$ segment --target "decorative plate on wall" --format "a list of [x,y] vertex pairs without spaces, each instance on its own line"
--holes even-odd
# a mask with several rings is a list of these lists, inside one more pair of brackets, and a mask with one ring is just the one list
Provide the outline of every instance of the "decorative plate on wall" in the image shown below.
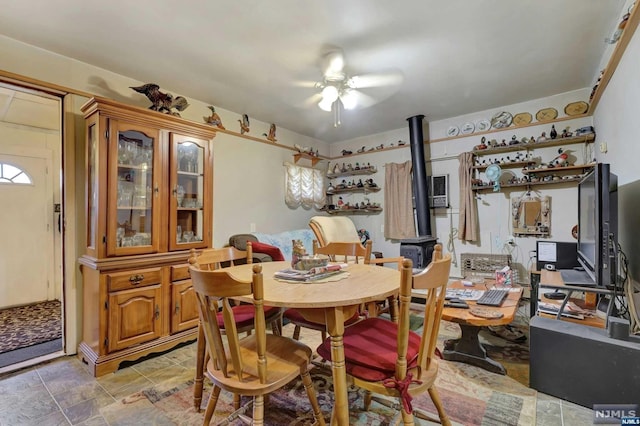
[[450,126],[447,131],[447,135],[448,137],[452,137],[457,136],[459,132],[459,128],[456,126]]
[[496,114],[492,117],[491,122],[492,127],[497,129],[509,127],[512,123],[513,116],[508,112],[504,111]]
[[475,129],[475,125],[471,122],[467,122],[462,126],[461,130],[461,134],[465,135],[468,134],[473,133]]
[[587,112],[589,108],[589,104],[586,102],[582,101],[579,101],[570,103],[565,107],[564,112],[569,116],[573,116],[583,114]]
[[541,122],[548,121],[555,119],[558,115],[558,111],[554,108],[546,108],[539,110],[536,114],[536,119]]
[[475,127],[478,132],[482,132],[490,130],[491,126],[491,124],[489,120],[483,119],[485,120],[481,120],[476,123]]
[[519,113],[514,116],[513,119],[513,124],[517,126],[528,124],[532,122],[532,118],[533,118],[531,114],[527,112],[522,112],[524,113]]

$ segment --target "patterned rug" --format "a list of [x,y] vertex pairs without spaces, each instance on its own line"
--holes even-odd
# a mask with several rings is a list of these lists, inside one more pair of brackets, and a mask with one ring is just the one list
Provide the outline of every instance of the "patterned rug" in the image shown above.
[[[498,375],[464,364],[442,361],[436,385],[445,409],[454,425],[535,425],[536,401],[536,391],[525,387],[506,376]],[[198,425],[202,423],[204,412],[197,413],[193,406],[193,381],[167,390],[151,388],[130,396],[109,407],[109,411],[122,411],[133,406],[142,409],[150,403],[167,418],[154,418],[155,424]],[[265,412],[265,425],[313,425],[313,418],[302,382],[298,380],[270,395]],[[363,391],[351,386],[349,390],[350,425],[380,425],[391,424],[398,412],[377,402],[373,402],[369,411],[363,411]],[[320,368],[314,368],[311,373],[325,420],[329,419],[333,403],[333,386],[330,372]],[[232,395],[222,391],[213,424],[217,424],[232,412]],[[436,411],[429,397],[426,393],[414,399],[413,406],[435,415]],[[204,409],[212,386],[206,378],[203,402]],[[427,422],[416,419],[418,425]],[[230,424],[241,424],[237,421]]]
[[10,351],[31,346],[61,338],[62,334],[61,317],[61,301],[54,300],[18,307],[0,310],[0,353],[4,353]]

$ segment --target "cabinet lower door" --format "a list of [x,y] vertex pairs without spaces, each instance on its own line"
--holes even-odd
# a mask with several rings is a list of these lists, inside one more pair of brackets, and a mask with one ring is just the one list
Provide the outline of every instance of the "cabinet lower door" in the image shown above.
[[108,331],[109,335],[107,348],[109,352],[121,350],[131,346],[158,338],[162,335],[162,293],[160,284],[136,289],[109,293],[109,324]]
[[172,308],[171,333],[174,333],[192,328],[198,325],[199,319],[199,315],[195,291],[190,280],[186,280],[172,283]]

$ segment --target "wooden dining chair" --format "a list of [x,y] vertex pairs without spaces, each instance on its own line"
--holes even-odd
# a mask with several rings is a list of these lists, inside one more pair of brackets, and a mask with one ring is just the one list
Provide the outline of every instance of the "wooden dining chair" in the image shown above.
[[[343,337],[345,356],[345,366],[350,382],[366,390],[364,401],[365,409],[369,409],[374,393],[388,398],[375,398],[378,402],[391,406],[397,405],[388,396],[400,401],[402,421],[406,425],[414,425],[414,416],[446,425],[451,425],[434,384],[438,370],[438,361],[435,355],[436,345],[451,264],[451,255],[442,256],[442,244],[436,244],[432,262],[422,271],[412,277],[412,263],[410,259],[404,259],[401,270],[398,323],[376,317],[363,320],[346,329]],[[427,291],[424,312],[424,323],[422,335],[409,330],[410,307],[412,286]],[[425,392],[428,392],[438,413],[439,419],[412,407],[412,398]],[[331,361],[331,341],[327,338],[317,349],[318,354]]]
[[[242,281],[235,278],[225,269],[211,270],[202,270],[194,265],[190,266],[191,277],[198,301],[201,323],[206,339],[207,347],[211,357],[206,366],[206,375],[214,383],[205,413],[204,424],[209,425],[215,411],[220,392],[224,389],[237,395],[253,396],[253,418],[246,417],[244,409],[238,409],[232,414],[248,424],[263,424],[265,395],[281,388],[299,376],[307,393],[316,422],[321,425],[325,424],[308,370],[312,351],[309,347],[298,341],[278,335],[266,333],[265,308],[263,304],[263,277],[261,264],[254,264],[252,281]],[[232,298],[253,295],[251,306],[254,310],[254,333],[241,338]]]
[[[397,314],[397,295],[392,295],[387,298],[386,301],[376,301],[370,302],[367,306],[367,310],[368,316],[378,316],[383,313],[388,313],[392,321],[397,322],[398,319]],[[404,258],[402,255],[397,257],[387,257],[389,258],[381,257],[372,257],[368,263],[383,266],[390,264],[398,270],[401,270]]]
[[[190,251],[189,264],[201,270],[213,270],[236,265],[236,263],[252,263],[252,247],[249,241],[246,250],[239,250],[232,246],[228,247],[205,249],[199,252],[194,249]],[[202,401],[203,381],[203,372],[207,359],[207,354],[202,327],[199,325],[196,355],[196,373],[194,387],[194,406],[199,412]],[[237,321],[236,328],[237,332],[251,334],[254,327],[254,310],[251,304],[233,304],[234,316]],[[282,328],[282,309],[275,307],[265,307],[265,313],[266,323],[270,325],[273,333],[280,335]],[[220,313],[217,319],[224,332],[223,314]],[[234,395],[234,404],[238,409],[240,402],[240,395]]]
[[[333,262],[346,262],[348,257],[355,258],[355,263],[362,263],[367,264],[371,258],[372,242],[370,241],[364,246],[359,242],[332,242],[320,248],[317,240],[313,240],[313,254],[327,254]],[[298,341],[302,327],[320,331],[322,336],[322,340],[326,340],[326,325],[323,323],[319,323],[306,319],[296,308],[289,308],[284,311],[283,318],[294,324],[293,338]],[[361,311],[359,310],[351,317],[344,322],[346,327],[360,320]]]

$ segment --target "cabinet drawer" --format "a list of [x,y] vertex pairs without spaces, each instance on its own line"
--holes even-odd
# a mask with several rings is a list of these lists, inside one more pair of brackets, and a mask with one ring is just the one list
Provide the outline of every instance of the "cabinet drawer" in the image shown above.
[[173,282],[188,279],[190,279],[189,268],[189,264],[182,264],[180,265],[171,266],[171,277],[170,281]]
[[107,274],[108,291],[116,291],[129,289],[161,283],[162,277],[161,268],[149,268],[116,273]]

